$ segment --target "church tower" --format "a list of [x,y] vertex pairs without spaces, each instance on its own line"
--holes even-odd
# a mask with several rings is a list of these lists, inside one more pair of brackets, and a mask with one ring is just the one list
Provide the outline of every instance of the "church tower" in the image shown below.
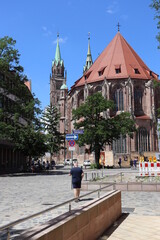
[[61,58],[60,48],[59,43],[59,34],[57,34],[57,43],[55,57],[53,61],[52,62],[52,68],[50,78],[50,104],[55,105],[57,106],[60,111],[59,106],[60,100],[61,86],[66,83],[66,74],[64,66],[64,62]]
[[[56,48],[55,57],[53,61],[52,62],[52,72],[50,78],[50,103],[52,106],[56,106],[58,109],[60,114],[59,131],[63,134],[65,135],[67,131],[68,126],[67,117],[67,102],[68,92],[68,88],[66,84],[66,80],[67,76],[64,66],[64,62],[61,57],[59,42],[59,34],[57,34],[57,44]],[[64,140],[63,147],[63,148],[56,157],[57,158],[57,162],[63,162],[65,158],[66,154],[66,152],[65,150],[66,144]]]
[[90,33],[88,33],[88,50],[87,54],[86,63],[84,67],[83,68],[83,73],[87,71],[91,66],[93,64],[91,52],[90,45]]

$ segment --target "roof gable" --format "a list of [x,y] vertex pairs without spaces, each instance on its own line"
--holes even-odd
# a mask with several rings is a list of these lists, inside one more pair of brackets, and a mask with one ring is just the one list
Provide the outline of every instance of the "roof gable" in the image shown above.
[[[76,84],[75,82],[75,87],[79,86],[84,85],[87,80],[87,83],[91,83],[103,80],[104,78],[111,79],[121,79],[131,77],[131,78],[140,79],[144,79],[148,80],[153,78],[151,72],[151,71],[138,55],[133,49],[127,42],[119,32],[118,32],[111,42],[109,44],[99,56],[87,72],[86,71],[84,75]],[[158,78],[158,75],[155,74],[154,77]],[[90,72],[90,74],[86,77],[88,72]]]

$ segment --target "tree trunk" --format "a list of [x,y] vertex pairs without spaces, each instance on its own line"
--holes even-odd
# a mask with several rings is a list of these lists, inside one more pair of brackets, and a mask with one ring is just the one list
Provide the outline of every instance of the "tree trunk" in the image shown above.
[[99,163],[100,153],[100,148],[98,146],[95,150],[95,162],[98,166]]

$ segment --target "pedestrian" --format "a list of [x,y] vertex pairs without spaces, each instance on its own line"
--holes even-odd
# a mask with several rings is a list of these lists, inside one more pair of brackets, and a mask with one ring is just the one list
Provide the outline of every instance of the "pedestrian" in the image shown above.
[[137,160],[136,157],[133,161],[134,167],[136,169]]
[[80,194],[81,182],[84,175],[82,168],[78,167],[78,162],[76,161],[74,161],[73,164],[74,165],[70,172],[70,176],[72,176],[72,183],[74,191],[74,197],[76,198],[75,202],[81,201],[80,200],[79,198]]
[[131,158],[130,162],[131,170],[133,166],[133,160]]
[[118,162],[120,169],[121,167],[121,159],[120,157]]

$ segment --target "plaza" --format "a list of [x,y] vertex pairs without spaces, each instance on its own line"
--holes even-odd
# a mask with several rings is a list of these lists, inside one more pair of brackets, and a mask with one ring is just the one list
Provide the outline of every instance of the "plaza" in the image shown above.
[[[62,171],[58,171],[53,174],[45,175],[18,175],[0,176],[0,196],[1,200],[0,209],[0,227],[19,219],[33,214],[39,212],[52,206],[54,206],[73,198],[73,191],[71,188],[71,179],[69,175],[69,169],[65,169]],[[141,232],[141,237],[137,238],[129,238],[132,239],[148,239],[143,237],[144,231],[143,229],[147,223],[153,228],[148,227],[147,230],[150,234],[154,234],[155,238],[151,239],[160,239],[156,230],[157,226],[160,222],[160,211],[159,206],[160,196],[160,192],[136,192],[132,191],[130,192],[122,192],[122,214],[130,214],[118,227],[115,232],[113,232],[109,238],[110,239],[127,239],[128,231],[132,231],[130,235],[134,236],[136,223],[140,226],[138,231]],[[27,229],[46,222],[68,211],[68,205],[63,205],[65,206],[32,219],[15,226],[11,231],[11,239],[13,239]],[[128,175],[133,177],[129,180],[133,182],[135,175],[138,175],[138,170],[124,169],[119,169],[111,170],[105,169],[104,172],[110,179],[117,173],[123,170],[123,181],[128,180]],[[90,199],[97,198],[97,194],[94,194],[84,201],[72,204],[72,209],[87,202],[89,203]],[[1,233],[0,238],[2,240],[6,240],[6,235]],[[103,239],[108,239],[105,235],[100,238]],[[82,191],[81,194],[82,195],[87,191]],[[89,169],[84,171],[90,173]],[[117,238],[120,237],[122,233],[123,238]],[[86,183],[84,179],[82,183]],[[142,223],[143,224],[139,224],[138,221]],[[154,224],[152,226],[152,220]],[[155,232],[153,231],[155,226]]]

